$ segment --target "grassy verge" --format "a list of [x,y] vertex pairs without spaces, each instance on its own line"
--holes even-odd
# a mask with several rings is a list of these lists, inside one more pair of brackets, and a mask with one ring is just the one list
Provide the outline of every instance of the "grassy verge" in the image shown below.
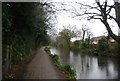
[[63,66],[61,64],[59,60],[59,56],[56,54],[52,55],[54,54],[51,54],[50,50],[50,46],[46,46],[44,49],[50,57],[52,57],[53,60],[55,64],[59,70],[66,73],[67,74],[68,74],[69,79],[76,79],[76,70],[75,69],[70,66],[72,65],[67,64]]

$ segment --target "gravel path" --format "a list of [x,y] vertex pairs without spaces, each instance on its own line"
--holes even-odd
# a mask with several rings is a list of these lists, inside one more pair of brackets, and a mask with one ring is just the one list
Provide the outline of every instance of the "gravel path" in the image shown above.
[[54,64],[52,60],[45,51],[41,48],[41,49],[38,50],[37,53],[30,63],[29,62],[28,67],[26,73],[24,75],[24,79],[65,79],[65,75],[64,77],[65,74],[61,73]]

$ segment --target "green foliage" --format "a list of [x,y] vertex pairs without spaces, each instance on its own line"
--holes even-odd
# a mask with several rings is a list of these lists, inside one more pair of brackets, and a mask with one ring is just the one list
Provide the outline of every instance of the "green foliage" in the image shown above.
[[95,48],[91,48],[93,49],[85,49],[80,51],[83,53],[93,55],[99,55],[100,54],[98,50]]
[[118,43],[115,45],[115,48],[114,51],[115,49],[117,53],[120,57],[120,44]]
[[50,46],[45,46],[44,49],[46,51],[50,51],[51,46],[50,48]]
[[59,63],[59,56],[55,54],[52,56],[52,57],[55,62]]
[[120,54],[120,46],[119,42],[117,48],[119,49],[117,49]]
[[70,39],[76,36],[76,34],[68,29],[64,29],[59,33],[61,37],[66,39]]
[[103,39],[100,39],[98,43],[98,47],[96,48],[83,49],[83,51],[82,52],[87,54],[98,55],[107,55],[107,51],[108,51],[110,47],[109,46],[108,40],[105,38],[101,38]]
[[59,69],[64,72],[68,73],[69,75],[70,80],[71,79],[75,79],[76,73],[75,69],[74,69],[68,64],[67,64],[64,66],[61,65],[59,60],[59,56],[55,54],[52,56],[52,57],[55,63],[58,68]]
[[86,38],[83,45],[85,48],[89,46],[90,42],[90,38]]
[[43,5],[42,5],[39,3],[34,3],[36,2],[31,3],[27,2],[14,3],[10,2],[11,3],[3,3],[2,6],[2,11],[3,9],[2,16],[2,26],[3,24],[2,33],[3,37],[2,41],[3,55],[3,59],[6,58],[9,51],[6,51],[10,48],[7,48],[7,46],[12,46],[12,50],[9,50],[13,52],[10,53],[12,59],[12,63],[17,63],[26,59],[32,52],[34,50],[40,47],[40,46],[48,44],[49,37],[48,37],[47,33],[47,29],[49,28],[46,22],[48,21],[47,16],[47,12],[45,12]]
[[68,29],[64,29],[58,34],[61,35],[56,38],[57,46],[57,47],[70,49],[70,45],[71,41],[70,43],[71,38],[76,37],[76,34],[72,31],[71,31]]
[[52,47],[49,46],[45,46],[44,50],[48,53],[46,54],[52,55],[50,52],[50,48]]
[[59,70],[64,71],[64,69],[62,65],[61,65],[59,60],[59,56],[55,54],[53,55],[51,54],[53,59],[55,63],[55,64]]
[[76,40],[74,43],[74,45],[78,48],[80,48],[81,42],[82,41]]
[[88,51],[90,54],[97,55],[99,54],[99,51],[96,49],[89,49]]
[[67,64],[63,67],[66,73],[67,71],[71,79],[75,79],[76,74],[76,70],[72,68],[69,64]]
[[48,56],[51,56],[54,62],[58,69],[62,71],[62,72],[66,72],[69,76],[70,79],[75,79],[76,75],[76,73],[75,69],[74,69],[68,64],[67,64],[64,66],[62,66],[59,60],[59,56],[56,54],[53,55],[52,53],[51,55],[50,48],[51,47],[47,46],[43,49],[50,55]]
[[80,50],[82,47],[82,41],[81,40],[78,40],[74,41],[71,45],[71,50]]
[[103,38],[99,40],[98,45],[98,50],[101,51],[107,51],[109,48],[109,44],[107,39],[105,38]]

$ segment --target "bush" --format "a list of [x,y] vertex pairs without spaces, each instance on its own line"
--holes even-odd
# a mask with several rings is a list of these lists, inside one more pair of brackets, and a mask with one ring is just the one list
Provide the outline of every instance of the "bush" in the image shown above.
[[80,50],[82,48],[82,44],[81,40],[78,40],[74,41],[71,45],[71,50],[76,51]]
[[51,54],[50,53],[50,49],[51,47],[50,46],[46,46],[44,49],[50,56]]
[[59,60],[59,56],[55,54],[52,56],[52,57],[55,63],[55,64],[58,68],[60,70],[69,74],[69,78],[71,79],[75,79],[76,73],[75,69],[74,69],[68,64],[67,64],[64,66],[61,65]]
[[52,56],[52,57],[54,61],[58,64],[60,63],[59,60],[59,56],[55,54]]
[[98,55],[99,53],[98,49],[94,48],[90,49],[85,49],[80,51],[85,54]]
[[103,38],[99,40],[98,45],[98,50],[101,51],[107,51],[109,48],[108,40],[105,38]]
[[75,68],[74,70],[70,65],[67,64],[63,67],[66,73],[67,72],[69,74],[70,78],[75,78],[76,74]]
[[90,49],[88,52],[91,54],[98,55],[98,53],[99,53],[97,49]]
[[118,43],[117,43],[115,48],[117,51],[117,52],[119,55],[120,57],[120,44]]

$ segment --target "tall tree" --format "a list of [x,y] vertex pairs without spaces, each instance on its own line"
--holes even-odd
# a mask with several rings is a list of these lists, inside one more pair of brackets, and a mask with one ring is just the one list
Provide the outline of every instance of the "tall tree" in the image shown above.
[[71,29],[63,29],[60,33],[59,31],[59,35],[56,39],[56,40],[60,47],[70,48],[70,44],[71,38],[76,37],[76,33],[75,32],[70,30]]
[[[31,52],[35,49],[42,45],[45,45],[48,39],[47,32],[47,30],[49,27],[47,23],[48,21],[48,12],[44,9],[44,5],[42,3],[34,2],[22,2],[16,3],[18,2],[14,2],[6,3],[6,2],[2,4],[2,8],[3,12],[2,11],[3,16],[2,21],[3,26],[2,33],[3,37],[2,41],[3,45],[3,54],[4,58],[2,59],[9,57],[13,63],[16,63],[26,59]],[[8,60],[10,60],[9,58]]]
[[[120,3],[114,0],[114,1],[113,5],[107,4],[109,3],[108,0],[104,0],[104,2],[100,2],[100,0],[95,0],[96,5],[97,4],[95,7],[95,3],[93,6],[80,3],[81,2],[76,2],[76,3],[81,5],[82,7],[79,9],[84,9],[84,12],[82,13],[76,13],[76,16],[85,16],[86,15],[88,20],[95,19],[99,19],[105,26],[110,36],[119,43],[120,43],[120,37],[119,36],[114,34],[112,30],[109,21],[108,23],[108,19],[113,20],[117,23],[118,27],[119,30],[120,28]],[[115,16],[111,15],[111,13],[114,9],[115,11]],[[94,12],[91,11],[94,10]]]

